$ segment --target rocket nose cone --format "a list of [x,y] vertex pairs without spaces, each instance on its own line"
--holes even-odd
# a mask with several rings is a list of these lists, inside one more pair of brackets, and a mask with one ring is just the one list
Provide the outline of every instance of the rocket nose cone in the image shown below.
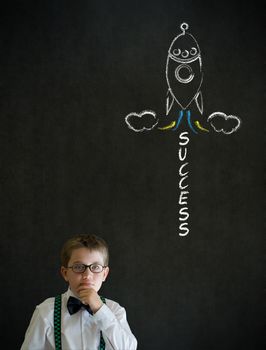
[[187,34],[181,34],[175,38],[174,39],[171,44],[169,50],[169,55],[174,59],[193,59],[200,55],[200,49],[198,44],[194,37],[190,34],[186,33]]

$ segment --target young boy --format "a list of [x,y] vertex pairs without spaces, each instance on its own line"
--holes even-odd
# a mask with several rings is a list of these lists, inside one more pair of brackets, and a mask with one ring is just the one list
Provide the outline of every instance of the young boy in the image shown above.
[[109,258],[108,247],[103,239],[94,235],[77,235],[66,242],[63,246],[61,254],[61,274],[69,286],[65,293],[55,298],[49,298],[36,307],[20,350],[46,350],[50,349],[75,350],[137,350],[137,342],[127,322],[125,309],[112,300],[101,298],[98,293],[109,272],[108,262]]

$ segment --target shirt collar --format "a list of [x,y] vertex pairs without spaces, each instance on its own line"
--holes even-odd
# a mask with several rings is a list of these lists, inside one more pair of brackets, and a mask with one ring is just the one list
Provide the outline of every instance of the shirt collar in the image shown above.
[[80,300],[80,299],[77,295],[76,296],[70,288],[69,286],[68,289],[66,293],[66,295],[67,301],[70,296],[71,296],[76,298]]

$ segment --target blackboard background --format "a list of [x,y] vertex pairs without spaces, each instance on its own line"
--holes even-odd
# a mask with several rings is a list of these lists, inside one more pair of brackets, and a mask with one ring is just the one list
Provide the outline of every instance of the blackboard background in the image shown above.
[[[59,274],[59,251],[64,240],[76,233],[89,232],[101,235],[109,242],[111,255],[111,273],[101,293],[126,307],[131,328],[138,340],[140,350],[161,350],[169,348],[183,350],[206,349],[263,349],[263,161],[264,111],[263,98],[265,55],[262,11],[255,3],[180,1],[54,1],[11,1],[1,12],[1,73],[0,77],[1,127],[1,286],[2,301],[1,320],[1,343],[8,343],[8,349],[18,349],[35,306],[46,298],[65,290],[65,285]],[[189,31],[196,37],[202,52],[204,76],[203,89],[205,118],[215,110],[237,115],[242,118],[242,126],[238,132],[230,136],[214,133],[190,136],[189,151],[189,236],[182,238],[178,236],[178,132],[158,132],[135,133],[127,128],[123,118],[130,112],[151,109],[160,113],[164,110],[166,89],[165,66],[168,47],[183,21],[190,23]]]

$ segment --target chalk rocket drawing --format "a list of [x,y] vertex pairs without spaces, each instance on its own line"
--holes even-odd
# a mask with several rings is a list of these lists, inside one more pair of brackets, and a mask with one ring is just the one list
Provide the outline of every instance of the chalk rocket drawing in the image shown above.
[[[214,112],[207,118],[203,119],[203,98],[200,90],[203,82],[202,59],[199,45],[193,35],[187,32],[189,27],[187,23],[182,23],[180,26],[181,32],[171,42],[168,52],[166,64],[166,78],[168,89],[166,99],[166,116],[158,117],[154,111],[150,110],[145,110],[139,113],[135,112],[130,113],[125,117],[125,121],[129,128],[136,132],[149,131],[153,129],[157,126],[157,129],[162,131],[169,130],[175,131],[180,127],[181,123],[187,122],[188,127],[196,134],[200,132],[209,132],[209,129],[204,124],[209,124],[215,132],[221,132],[228,135],[238,130],[241,124],[240,118],[236,116],[228,116],[222,112]],[[191,107],[194,102],[199,112],[199,116],[192,116]],[[175,114],[177,113],[176,117],[171,117],[173,110]],[[226,124],[230,124],[229,128]]]
[[188,108],[193,101],[195,101],[201,115],[203,112],[203,102],[202,95],[200,88],[203,80],[202,63],[201,55],[199,45],[193,36],[186,32],[189,26],[185,23],[182,23],[180,27],[182,31],[182,33],[175,37],[170,46],[167,59],[166,68],[166,78],[168,86],[168,89],[166,101],[166,115],[168,115],[173,106],[176,102],[181,108],[177,122],[170,125],[176,130],[184,117],[184,113],[186,110],[187,121],[190,128],[195,133],[195,129],[191,122],[191,114]]

